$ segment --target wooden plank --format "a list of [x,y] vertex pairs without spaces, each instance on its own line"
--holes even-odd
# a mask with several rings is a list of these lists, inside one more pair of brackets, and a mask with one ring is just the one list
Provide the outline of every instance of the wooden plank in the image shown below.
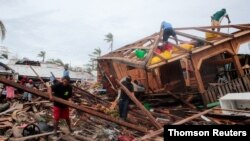
[[[128,53],[125,54],[128,54],[131,53],[132,51],[136,49],[145,49],[145,50],[149,50],[150,49],[149,47],[143,47],[143,46],[134,46],[134,47],[124,48],[124,49],[119,49],[112,52],[120,52],[120,51],[126,52],[127,51]],[[131,49],[132,51],[130,51]],[[132,50],[132,49],[134,49]]]
[[235,85],[233,81],[231,81],[231,85],[233,93],[234,92],[238,92]]
[[232,27],[237,28],[243,30],[249,30],[250,28],[249,26],[239,25],[231,25]]
[[[238,76],[242,76],[240,77],[244,76],[244,73],[242,67],[240,63],[239,58],[237,55],[233,55],[232,57],[233,59],[234,65],[237,71]],[[230,43],[231,47],[234,48],[235,48],[232,43],[231,41]]]
[[210,90],[211,97],[213,102],[217,101],[216,100],[216,96],[214,96],[214,89],[213,86]]
[[203,28],[193,28],[196,30],[200,31],[207,32],[219,35],[227,37],[235,37],[233,36],[235,35],[226,33],[218,32],[214,31],[205,29]]
[[242,78],[239,78],[238,81],[243,92],[246,92],[246,90],[242,81]]
[[213,97],[211,93],[211,87],[208,91],[208,94],[210,103],[214,102]]
[[226,91],[225,85],[222,85],[221,87],[223,94],[222,96],[226,95],[227,92]]
[[208,91],[206,90],[203,95],[204,95],[205,99],[204,98],[204,103],[206,106],[209,102],[210,104],[209,96],[208,95]]
[[174,123],[171,125],[180,125],[190,121],[199,117],[202,115],[204,115],[214,110],[214,108],[217,108],[215,107],[210,109],[209,109],[199,113],[191,116],[189,117]]
[[237,78],[236,81],[241,92],[245,92],[244,87],[242,87],[241,83],[241,79],[239,78]]
[[157,129],[161,129],[162,128],[160,124],[156,122],[156,120],[146,108],[137,100],[133,93],[130,92],[121,82],[117,80],[117,82],[121,87],[125,93],[126,93],[128,97],[130,97],[131,100],[136,104],[138,108],[142,110],[149,118],[149,119],[152,123]]
[[242,77],[242,78],[244,82],[244,84],[247,89],[247,91],[250,91],[250,87],[249,80],[247,76],[246,76]]
[[145,59],[145,64],[143,65],[149,66],[150,65],[150,61],[153,56],[153,52],[157,47],[160,40],[162,36],[162,31],[160,31],[158,36],[155,37],[154,41],[155,41],[152,48],[149,50],[148,54]]
[[233,92],[237,92],[237,90],[234,83],[233,82],[232,80],[230,84],[231,84],[232,93]]
[[101,60],[114,60],[121,63],[127,64],[129,66],[140,68],[144,68],[144,64],[143,63],[145,62],[141,61],[139,62],[141,63],[135,62],[131,62],[131,60],[129,59],[127,59],[123,57],[102,57]]
[[234,92],[233,91],[233,89],[231,85],[233,85],[230,83],[232,82],[228,83],[228,85],[230,93]]
[[215,101],[218,101],[218,97],[219,93],[217,92],[217,88],[215,86],[212,90],[213,97]]
[[246,91],[249,91],[249,89],[247,85],[246,86],[246,82],[244,78],[246,76],[242,77],[241,77],[244,87]]
[[201,94],[204,93],[205,90],[203,81],[202,80],[201,74],[198,68],[198,60],[192,57],[191,58],[192,66],[194,69],[194,71],[193,71],[195,75],[195,77],[197,81],[199,91]]
[[[177,30],[188,30],[196,28],[206,28],[204,29],[208,28],[206,29],[215,28],[231,28],[235,26],[235,25],[221,25],[219,26],[206,26],[192,27],[188,27],[176,28],[173,29]],[[245,26],[245,24],[237,24],[236,26]]]
[[228,81],[231,81],[231,77],[229,72],[227,72],[226,75],[228,79]]
[[224,96],[224,92],[223,92],[221,87],[219,86],[217,87],[220,95],[220,97]]
[[237,77],[234,81],[236,87],[239,92],[241,93],[242,91],[240,87],[240,85],[238,81],[237,82],[238,78]]
[[208,90],[208,95],[211,103],[214,102],[215,102],[211,91],[212,91],[211,88]]
[[230,90],[228,84],[229,83],[225,84],[226,92],[225,94],[230,93]]
[[213,45],[213,42],[209,41],[208,41],[205,39],[200,37],[185,33],[177,31],[175,31],[177,35],[179,35],[192,39],[204,42],[208,44]]

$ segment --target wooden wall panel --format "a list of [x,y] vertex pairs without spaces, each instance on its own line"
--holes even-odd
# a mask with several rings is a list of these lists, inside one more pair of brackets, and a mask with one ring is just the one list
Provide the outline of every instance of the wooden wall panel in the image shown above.
[[165,65],[160,68],[161,77],[162,85],[167,87],[168,90],[178,91],[182,91],[186,89],[183,73],[183,71],[181,67],[180,61],[174,61],[176,62],[172,62]]

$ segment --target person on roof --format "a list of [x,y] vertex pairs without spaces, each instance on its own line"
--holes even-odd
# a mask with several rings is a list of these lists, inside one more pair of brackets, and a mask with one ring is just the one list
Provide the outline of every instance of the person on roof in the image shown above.
[[177,45],[178,45],[178,40],[176,34],[176,33],[173,28],[171,24],[165,21],[163,21],[161,25],[161,31],[160,29],[161,33],[163,30],[163,40],[164,44],[168,43],[168,40],[170,36],[173,36],[175,40]]
[[[231,21],[227,13],[226,14],[226,10],[224,7],[222,10],[218,11],[214,14],[213,15],[212,17],[211,15],[211,25],[214,26],[220,26],[221,23],[224,17],[226,17],[228,20],[228,24],[232,23],[231,22]],[[217,31],[220,32],[220,28],[217,28]],[[215,28],[212,28],[213,31]]]

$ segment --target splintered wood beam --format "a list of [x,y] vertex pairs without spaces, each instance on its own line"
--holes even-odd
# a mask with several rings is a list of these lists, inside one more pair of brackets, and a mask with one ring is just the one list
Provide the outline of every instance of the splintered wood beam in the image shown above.
[[[207,29],[212,28],[231,28],[229,27],[237,28],[232,26],[236,26],[234,25],[221,25],[219,26],[204,26],[194,27],[190,27],[176,28],[173,29],[177,30],[188,30],[196,28],[209,28]],[[239,25],[235,25],[238,26],[249,26],[249,24],[237,24]]]
[[127,95],[137,106],[139,108],[149,117],[149,119],[152,123],[157,129],[161,129],[162,128],[160,124],[159,123],[158,124],[156,120],[148,110],[140,103],[134,95],[134,94],[129,91],[121,82],[117,80],[117,82],[121,87],[122,89]]
[[135,62],[136,63],[130,61],[132,60],[128,59],[127,59],[123,57],[102,57],[97,60],[111,60],[123,63],[128,65],[129,66],[135,67],[138,68],[145,68],[143,62],[145,61],[141,61],[141,63]]
[[145,65],[144,63],[145,67],[149,65],[150,65],[150,61],[153,56],[153,52],[156,48],[157,47],[160,40],[162,36],[162,31],[158,33],[160,34],[156,37],[155,37],[154,41],[155,41],[152,48],[150,49],[148,54],[146,58],[145,59]]
[[130,47],[122,49],[119,49],[112,52],[113,54],[113,52],[126,51],[131,49],[135,49],[133,50],[138,49],[142,49],[149,50],[151,48],[148,47],[137,46],[133,47]]
[[[75,109],[77,109],[84,112],[97,117],[107,120],[129,128],[142,132],[147,132],[147,129],[144,127],[143,127],[126,122],[122,120],[119,120],[110,116],[104,114],[90,109],[85,107],[63,99],[57,97],[53,97],[54,101],[58,102],[62,104],[64,104]],[[14,82],[0,77],[0,82],[6,85],[11,86],[15,88],[20,89],[24,91],[28,92],[41,97],[48,98],[49,98],[48,94],[35,89],[29,88]]]
[[232,34],[230,34],[219,32],[214,31],[201,28],[193,28],[196,30],[204,32],[208,32],[211,33],[216,34],[227,37],[232,37],[233,39],[234,35]]
[[188,122],[199,117],[208,113],[214,110],[215,106],[214,108],[209,109],[199,113],[191,116],[179,121],[172,124],[173,125],[180,125]]
[[231,25],[232,27],[243,30],[249,30],[250,28],[250,26],[240,25]]
[[177,35],[183,36],[188,38],[200,41],[205,42],[205,43],[213,45],[213,42],[207,41],[206,39],[196,36],[181,32],[177,31],[175,31]]

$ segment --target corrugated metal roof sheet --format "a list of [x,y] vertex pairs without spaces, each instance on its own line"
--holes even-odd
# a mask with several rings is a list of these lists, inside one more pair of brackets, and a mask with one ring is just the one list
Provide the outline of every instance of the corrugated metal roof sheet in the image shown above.
[[[54,77],[61,78],[63,75],[64,68],[62,67],[57,67],[53,65],[45,64],[41,65],[43,66],[32,66],[33,69],[38,73],[40,77],[45,78],[49,78],[51,76],[51,72],[56,76]],[[32,70],[29,65],[7,65],[11,68],[17,73],[20,75],[23,75],[32,77],[36,77],[36,75]],[[70,74],[69,74],[72,79],[84,79],[88,80],[90,79],[94,79],[94,76],[91,75],[87,73],[83,72],[76,72],[70,71]]]

